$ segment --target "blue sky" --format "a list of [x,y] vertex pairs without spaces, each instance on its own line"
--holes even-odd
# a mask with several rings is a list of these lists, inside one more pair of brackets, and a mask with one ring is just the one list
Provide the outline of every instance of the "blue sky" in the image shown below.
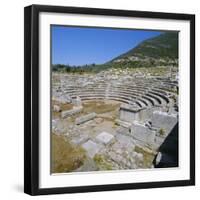
[[77,27],[57,26],[52,26],[52,64],[62,64],[77,65],[92,64],[90,63],[100,64],[104,63],[125,52],[136,46],[142,41],[149,38],[156,36],[161,33],[157,31],[129,30],[124,29],[92,28]]

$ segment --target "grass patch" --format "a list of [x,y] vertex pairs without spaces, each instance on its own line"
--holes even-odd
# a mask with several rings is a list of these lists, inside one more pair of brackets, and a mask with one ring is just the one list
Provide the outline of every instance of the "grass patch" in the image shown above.
[[164,128],[160,128],[159,132],[160,136],[164,136],[165,134],[165,129]]
[[94,158],[93,159],[98,167],[99,169],[100,170],[104,170],[102,171],[107,170],[112,170],[112,165],[106,161],[105,157],[102,155],[96,154]]
[[52,173],[59,173],[66,172],[70,172],[78,168],[83,164],[86,157],[85,151],[80,147],[73,145],[62,136],[57,136],[59,135],[52,134]]
[[155,156],[152,152],[152,154],[142,149],[141,147],[137,146],[136,145],[135,150],[137,153],[142,153],[143,155],[144,160],[143,165],[144,168],[148,168],[151,167],[153,161]]
[[113,111],[118,108],[119,108],[119,106],[120,104],[105,103],[104,101],[89,101],[91,102],[86,102],[83,104],[84,106],[83,112],[86,113],[94,112],[98,114],[100,114]]

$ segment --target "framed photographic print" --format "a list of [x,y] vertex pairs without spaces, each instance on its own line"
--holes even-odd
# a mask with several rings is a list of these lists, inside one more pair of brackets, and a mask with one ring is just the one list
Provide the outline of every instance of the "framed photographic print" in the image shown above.
[[150,12],[55,6],[33,5],[25,8],[25,26],[24,30],[25,40],[25,77],[24,160],[24,192],[33,195],[84,192],[164,187],[194,185],[195,181],[195,15],[184,14]]

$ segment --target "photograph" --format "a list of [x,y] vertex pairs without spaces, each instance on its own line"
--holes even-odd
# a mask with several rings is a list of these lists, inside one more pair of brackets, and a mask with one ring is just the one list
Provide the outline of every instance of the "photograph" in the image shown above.
[[67,173],[85,173],[136,170],[154,170],[154,168],[179,168],[179,57],[179,31],[104,27],[76,26],[51,24],[50,29],[50,108],[50,122],[51,130],[49,134],[51,139],[50,152],[50,174]]
[[24,192],[33,195],[107,191],[195,185],[195,14],[156,12],[79,7],[43,5],[31,5],[25,7],[24,36],[24,72],[24,110],[25,116],[24,137]]

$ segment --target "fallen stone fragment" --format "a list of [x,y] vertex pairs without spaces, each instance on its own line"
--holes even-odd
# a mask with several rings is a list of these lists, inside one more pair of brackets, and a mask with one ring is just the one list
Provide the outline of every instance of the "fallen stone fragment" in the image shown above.
[[69,117],[77,113],[80,113],[82,111],[83,107],[81,106],[79,107],[75,107],[72,109],[64,111],[62,111],[61,116],[63,118]]
[[129,129],[131,127],[131,123],[129,122],[124,121],[117,119],[115,121],[116,124]]
[[60,106],[56,105],[53,106],[53,111],[56,112],[60,112],[61,110]]
[[96,112],[95,114],[94,112],[77,118],[76,119],[75,121],[76,125],[79,125],[93,119],[96,117]]

